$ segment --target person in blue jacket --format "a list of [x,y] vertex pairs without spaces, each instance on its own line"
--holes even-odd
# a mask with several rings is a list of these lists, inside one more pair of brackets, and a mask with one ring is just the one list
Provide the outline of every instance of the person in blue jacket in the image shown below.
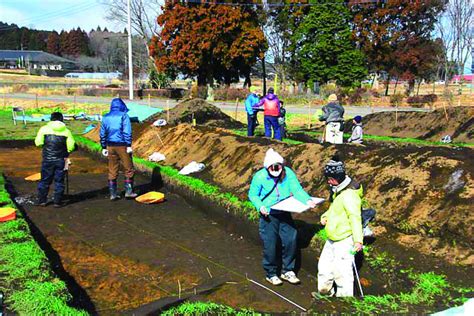
[[132,131],[130,119],[127,113],[129,110],[121,98],[114,98],[111,103],[110,112],[104,116],[101,123],[100,136],[100,141],[102,148],[102,152],[103,156],[108,157],[108,164],[109,170],[108,179],[108,183],[110,195],[110,200],[114,201],[120,198],[117,192],[117,180],[119,171],[120,163],[123,164],[125,177],[125,198],[134,198],[138,195],[133,192],[133,186],[134,168],[132,160]]
[[[294,271],[297,248],[297,232],[291,214],[292,213],[274,210],[270,207],[281,201],[292,196],[301,202],[311,207],[315,207],[316,205],[309,195],[305,192],[298,180],[295,173],[288,167],[284,166],[284,158],[271,148],[266,153],[264,161],[264,167],[255,174],[251,182],[249,193],[249,199],[255,207],[260,213],[259,229],[259,233],[263,243],[263,267],[266,273],[266,280],[273,285],[282,285],[282,279],[292,284],[298,284],[300,281],[297,277]],[[282,251],[282,264],[280,277],[277,275],[278,271],[277,244],[279,239],[281,239]]]
[[257,92],[257,88],[252,86],[251,88],[250,86],[250,92],[251,92],[247,97],[245,101],[245,107],[247,114],[247,136],[254,136],[254,132],[256,127],[257,119],[257,110],[253,108],[259,103],[260,99]]

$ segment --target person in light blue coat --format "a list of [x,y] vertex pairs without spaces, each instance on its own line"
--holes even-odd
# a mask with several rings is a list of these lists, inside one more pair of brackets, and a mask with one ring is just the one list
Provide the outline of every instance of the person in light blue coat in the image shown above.
[[245,107],[247,114],[247,136],[254,136],[254,132],[257,124],[257,111],[254,107],[259,103],[260,99],[258,95],[258,91],[257,88],[252,86],[251,88],[250,86],[250,92],[251,92],[247,97],[245,101]]
[[[292,284],[298,284],[300,281],[294,273],[297,248],[297,232],[292,218],[291,213],[271,209],[272,206],[281,201],[292,196],[301,202],[315,208],[315,204],[311,198],[304,190],[298,180],[295,173],[288,167],[284,166],[284,158],[271,148],[266,153],[264,161],[264,167],[255,174],[251,182],[249,193],[249,199],[260,214],[259,229],[259,233],[263,243],[263,267],[266,273],[266,280],[273,285],[282,285],[282,279]],[[277,245],[279,239],[281,239],[282,249],[282,264],[280,277],[277,275],[279,271],[277,253]]]

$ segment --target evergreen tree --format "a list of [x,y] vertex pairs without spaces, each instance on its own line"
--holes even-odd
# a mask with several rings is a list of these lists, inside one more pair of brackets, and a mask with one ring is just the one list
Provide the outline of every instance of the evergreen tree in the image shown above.
[[298,26],[293,37],[293,43],[296,54],[294,62],[300,66],[306,81],[316,81],[324,83],[334,79],[339,84],[345,86],[350,86],[356,84],[366,77],[367,71],[365,60],[363,53],[356,48],[351,38],[352,34],[350,25],[351,21],[351,15],[343,0],[311,0],[309,3],[318,4],[311,7]]
[[47,40],[47,52],[48,52],[55,55],[60,55],[60,38],[59,34],[55,31],[54,31],[50,33]]

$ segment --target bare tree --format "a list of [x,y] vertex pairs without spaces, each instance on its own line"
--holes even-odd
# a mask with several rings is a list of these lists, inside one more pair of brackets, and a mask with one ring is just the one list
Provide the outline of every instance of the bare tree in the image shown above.
[[474,23],[474,5],[472,0],[450,0],[446,11],[447,23],[451,33],[451,43],[449,51],[451,60],[454,61],[458,69],[459,74],[463,74],[464,67],[472,49],[472,30]]
[[[161,6],[163,1],[157,0],[131,0],[131,22],[132,30],[141,37],[148,53],[148,45],[152,36],[157,34],[159,27],[156,20],[161,11]],[[107,19],[121,24],[126,26],[127,20],[127,0],[103,0],[105,4],[109,7],[109,11],[106,16]]]

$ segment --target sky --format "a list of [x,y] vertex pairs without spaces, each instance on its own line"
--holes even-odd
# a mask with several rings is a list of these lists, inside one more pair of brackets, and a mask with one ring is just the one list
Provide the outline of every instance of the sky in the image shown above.
[[41,30],[55,30],[59,32],[63,29],[68,30],[79,27],[87,31],[100,25],[102,29],[106,27],[110,30],[116,31],[123,30],[124,25],[118,25],[114,22],[106,21],[105,16],[108,7],[99,0],[0,0],[0,21],[8,23],[14,23],[18,25]]

